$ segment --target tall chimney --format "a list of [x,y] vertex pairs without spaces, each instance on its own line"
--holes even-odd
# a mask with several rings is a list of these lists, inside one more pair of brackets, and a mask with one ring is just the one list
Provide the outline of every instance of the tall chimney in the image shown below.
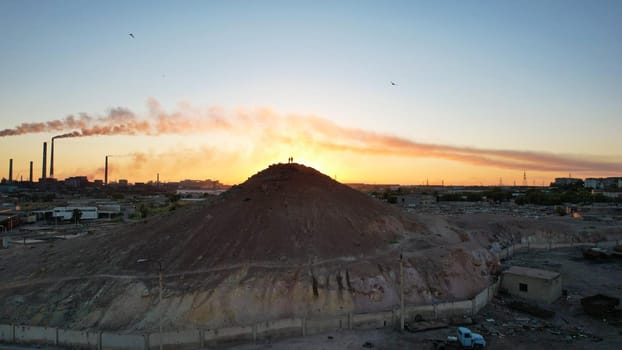
[[42,169],[42,180],[45,180],[46,178],[46,173],[47,155],[47,142],[44,142],[43,145],[43,150]]
[[54,176],[54,138],[53,136],[51,140],[50,159],[50,177],[53,178]]
[[30,161],[29,179],[29,182],[32,183],[33,181],[33,161]]
[[9,162],[9,176],[8,180],[10,184],[13,180],[13,159],[10,159]]
[[105,159],[105,175],[104,184],[107,184],[108,180],[108,156],[106,156]]

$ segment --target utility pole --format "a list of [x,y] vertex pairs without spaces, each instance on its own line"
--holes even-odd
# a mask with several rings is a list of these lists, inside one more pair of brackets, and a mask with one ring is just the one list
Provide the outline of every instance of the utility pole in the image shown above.
[[162,323],[163,307],[162,301],[163,285],[163,280],[162,265],[160,261],[158,259],[159,271],[159,304],[160,308],[159,319],[159,339],[160,347],[159,345],[160,350],[163,350],[162,327]]
[[162,324],[163,312],[162,298],[163,288],[163,277],[162,264],[160,260],[151,260],[144,258],[140,258],[135,262],[139,263],[152,262],[158,262],[159,284],[159,301],[158,305],[160,309],[159,316],[159,350],[163,350],[163,340],[162,336],[163,332]]
[[400,255],[400,330],[404,332],[404,282],[403,263],[403,256],[401,252]]

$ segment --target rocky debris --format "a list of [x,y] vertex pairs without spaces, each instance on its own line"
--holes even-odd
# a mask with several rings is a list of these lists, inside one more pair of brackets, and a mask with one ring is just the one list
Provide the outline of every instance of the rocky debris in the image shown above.
[[539,319],[524,317],[517,317],[512,320],[504,321],[495,321],[482,323],[474,327],[480,334],[501,337],[522,335],[526,333],[541,333],[546,332],[554,335],[558,335],[566,341],[571,341],[578,338],[585,338],[596,342],[602,340],[602,338],[588,333],[583,327],[577,326],[571,326],[563,327],[557,326],[550,322]]
[[574,324],[561,317],[557,320],[544,319],[537,317],[531,317],[522,315],[513,311],[514,309],[509,306],[516,301],[507,302],[502,298],[496,297],[490,306],[495,310],[496,317],[491,317],[491,312],[485,312],[480,315],[482,322],[470,328],[475,330],[482,335],[494,337],[510,337],[532,335],[537,336],[540,334],[547,333],[558,337],[565,342],[571,342],[581,339],[585,339],[594,342],[601,342],[603,338],[593,334],[582,326]]
[[448,323],[442,320],[431,320],[429,321],[422,321],[406,323],[405,326],[405,330],[414,333],[432,330],[445,328],[450,327]]
[[508,307],[518,311],[524,312],[537,317],[544,318],[552,318],[555,314],[555,312],[543,307],[536,304],[523,301],[512,301],[508,303]]
[[462,316],[464,317],[456,317],[450,318],[449,323],[450,325],[455,326],[468,326],[473,324],[474,322],[472,317],[466,316]]
[[581,299],[581,304],[585,312],[590,315],[598,317],[606,317],[606,315],[612,313],[615,307],[620,304],[620,299],[602,294],[597,294],[592,296],[586,297]]

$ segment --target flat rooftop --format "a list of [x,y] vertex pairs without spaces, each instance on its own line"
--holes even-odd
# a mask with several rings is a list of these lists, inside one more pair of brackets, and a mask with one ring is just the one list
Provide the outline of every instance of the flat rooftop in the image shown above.
[[558,272],[539,269],[526,267],[516,266],[512,266],[507,270],[502,273],[506,274],[510,274],[529,277],[541,279],[551,280],[556,278],[561,275]]

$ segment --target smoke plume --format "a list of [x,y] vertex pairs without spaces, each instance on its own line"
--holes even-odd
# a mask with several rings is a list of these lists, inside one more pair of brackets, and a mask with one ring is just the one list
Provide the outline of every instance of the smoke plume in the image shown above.
[[[268,144],[296,145],[318,150],[380,156],[386,155],[419,158],[438,158],[481,166],[490,166],[508,169],[542,171],[565,171],[622,172],[622,162],[599,161],[587,156],[573,156],[531,151],[488,149],[416,142],[405,138],[340,125],[319,116],[282,115],[267,109],[225,111],[219,108],[200,109],[187,105],[180,106],[177,111],[171,113],[164,111],[156,100],[149,99],[147,116],[140,118],[126,108],[113,108],[105,116],[93,116],[85,114],[39,123],[22,123],[14,128],[1,130],[0,137],[43,132],[66,132],[53,138],[81,137],[99,135],[180,135],[222,133],[247,138],[258,147]],[[142,163],[142,158],[135,158],[137,163]]]

